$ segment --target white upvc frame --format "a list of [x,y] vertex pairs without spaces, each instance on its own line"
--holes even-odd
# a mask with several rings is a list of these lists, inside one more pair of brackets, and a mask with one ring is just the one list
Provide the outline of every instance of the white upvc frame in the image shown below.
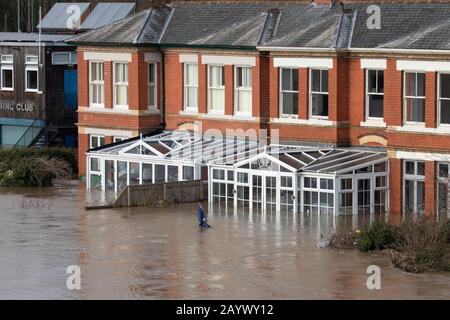
[[[225,67],[224,65],[216,64],[209,64],[207,67],[207,77],[208,99],[208,113],[213,114],[217,114],[224,115],[225,113],[225,107],[226,105],[225,100],[226,100],[225,93],[226,95],[225,88],[225,79],[224,81],[225,73]],[[212,108],[212,91],[222,91],[223,93],[222,110],[218,110],[217,108]],[[220,68],[221,72],[219,78],[221,82],[223,79],[223,84],[218,86],[211,86],[211,70],[214,68]]]
[[[436,163],[436,190],[437,194],[436,209],[436,214],[438,221],[444,213],[440,211],[440,204],[444,196],[441,196],[440,185],[442,183],[446,185],[447,191],[445,196],[447,199],[446,210],[447,208],[446,217],[450,219],[450,199],[449,195],[450,191],[449,192],[450,184],[450,162],[445,162],[441,161]],[[441,177],[440,174],[440,165],[444,165],[447,166],[447,173],[448,173],[447,177]]]
[[[151,61],[147,63],[147,70],[148,72],[147,76],[148,92],[148,109],[152,111],[154,111],[158,110],[158,68],[159,64],[157,62]],[[150,100],[151,93],[153,90],[154,102],[155,103],[151,103],[151,98]],[[151,71],[153,65],[153,81],[151,81]]]
[[[104,145],[105,145],[105,136],[99,135],[89,135],[89,148],[91,149],[100,147]],[[97,140],[97,146],[94,147],[93,143],[94,139]],[[103,140],[103,145],[101,142],[102,138]]]
[[[414,205],[413,214],[419,214],[418,209],[418,199],[417,186],[418,182],[425,182],[426,169],[424,169],[424,175],[418,175],[418,163],[423,163],[425,168],[425,161],[413,160],[404,159],[402,165],[403,169],[402,170],[402,208],[403,214],[407,214],[410,212],[406,212],[406,180],[413,181],[414,185],[413,195],[414,195]],[[406,162],[410,162],[414,163],[414,174],[406,174]],[[424,185],[424,193],[426,187]],[[425,206],[425,201],[424,204]]]
[[[52,55],[52,65],[75,65],[78,63],[77,60],[77,52],[75,51],[59,51],[57,52],[53,52]],[[62,56],[67,57],[65,61],[56,62],[57,59],[55,58],[58,56]]]
[[[279,70],[279,113],[281,118],[293,118],[297,119],[298,117],[299,106],[297,104],[297,113],[295,114],[288,114],[283,112],[284,107],[283,94],[284,93],[298,94],[297,95],[298,99],[296,100],[299,101],[299,90],[300,86],[299,69],[295,68],[280,67]],[[290,81],[290,90],[283,90],[283,70],[290,70],[291,74]],[[298,80],[298,86],[297,90],[294,90],[293,86],[293,82],[292,75],[294,72],[297,74]]]
[[[12,55],[1,55],[0,70],[0,90],[3,91],[14,91],[15,84],[14,73],[14,56]],[[11,71],[12,86],[11,87],[7,87],[3,86],[4,84],[4,80],[3,71]]]
[[441,85],[442,87],[441,75],[445,74],[450,76],[450,72],[441,72],[437,74],[438,79],[437,84],[437,125],[440,127],[450,128],[450,123],[441,123],[442,106],[441,102],[444,101],[449,101],[450,103],[450,97],[446,98],[441,97]]
[[[328,110],[328,114],[327,116],[323,116],[313,115],[312,111],[313,109],[313,96],[316,95],[325,95],[329,96],[329,69],[321,68],[312,68],[310,69],[309,70],[309,105],[308,109],[309,114],[309,118],[315,119],[319,119],[328,120],[329,118],[329,100],[327,108]],[[313,91],[313,71],[320,71],[320,77],[319,81],[320,85],[320,91]],[[327,76],[328,81],[327,86],[328,90],[327,91],[323,91],[323,85],[322,81],[323,77],[323,72],[325,71],[328,73]]]
[[[113,77],[113,107],[114,109],[123,110],[128,110],[129,108],[129,63],[126,61],[114,61],[113,64],[113,73],[112,71]],[[127,103],[125,104],[117,104],[117,94],[116,90],[117,90],[121,87],[126,87],[127,93]],[[125,68],[125,72],[122,74],[124,75],[124,79],[116,79],[117,74],[116,73],[116,66],[117,66],[120,65]]]
[[[184,110],[188,112],[192,112],[197,113],[198,111],[198,84],[199,74],[198,63],[194,63],[188,62],[190,63],[184,63],[183,67],[184,77]],[[195,67],[196,71],[197,71],[196,78],[196,83],[192,84],[193,83],[189,83],[189,80],[187,76],[187,69],[190,67]],[[195,106],[191,106],[187,104],[189,104],[188,93],[190,89],[194,89],[196,92],[196,97]]]
[[[89,106],[92,108],[105,108],[105,83],[104,79],[105,69],[105,65],[103,61],[89,61]],[[96,87],[97,93],[97,97],[101,96],[101,102],[98,101],[94,102],[93,99],[94,86]],[[97,79],[93,80],[92,77],[93,73],[92,71],[95,66],[96,69]]]
[[[403,115],[404,119],[403,123],[407,125],[411,125],[424,127],[425,125],[425,102],[426,96],[407,96],[406,93],[406,80],[407,74],[415,74],[416,81],[415,82],[416,84],[415,91],[417,95],[417,87],[418,89],[417,83],[418,83],[417,79],[417,75],[419,74],[423,74],[424,76],[424,93],[425,95],[426,85],[426,73],[422,71],[416,71],[412,70],[410,71],[404,71],[403,74]],[[424,117],[423,122],[415,121],[408,121],[407,118],[408,111],[407,110],[407,100],[409,99],[419,99],[423,100],[424,106]]]
[[[378,82],[379,73],[382,72],[384,78],[384,70],[382,69],[366,69],[365,74],[366,75],[365,88],[366,95],[365,100],[365,119],[369,121],[376,121],[383,122],[384,120],[384,89],[382,93],[379,93]],[[383,96],[383,116],[381,117],[370,117],[370,96]],[[375,70],[376,74],[376,91],[378,92],[369,92],[369,72],[370,72]],[[384,88],[384,84],[383,87]]]
[[[305,214],[305,201],[304,203],[305,196],[305,192],[316,192],[318,196],[316,204],[311,204],[310,207],[317,207],[318,211],[317,213],[319,216],[323,214],[319,211],[321,210],[320,197],[322,193],[326,193],[327,195],[332,194],[333,196],[333,215],[337,215],[338,211],[336,205],[336,179],[335,175],[323,174],[305,173],[300,176],[302,188],[301,189],[301,212]],[[325,180],[329,180],[333,181],[333,189],[321,189],[320,183],[322,179]],[[305,187],[305,179],[309,179],[316,179],[317,184],[315,188],[311,187]],[[331,208],[327,206],[327,210]]]
[[126,137],[123,137],[115,136],[113,138],[113,143],[121,142],[126,140],[130,138]]
[[[28,55],[26,56],[25,57],[25,82],[24,80],[25,86],[25,92],[27,92],[34,93],[39,91],[39,60],[38,62],[39,57],[35,55]],[[36,88],[29,88],[28,77],[28,73],[30,72],[36,72]]]
[[[253,67],[246,65],[235,65],[234,68],[234,109],[235,115],[242,116],[252,116],[253,112],[253,95],[252,97],[253,89]],[[250,93],[250,102],[249,111],[240,111],[239,100],[239,92],[245,92]],[[244,74],[248,76],[246,80],[250,86],[238,87],[238,73],[240,69],[243,77]]]

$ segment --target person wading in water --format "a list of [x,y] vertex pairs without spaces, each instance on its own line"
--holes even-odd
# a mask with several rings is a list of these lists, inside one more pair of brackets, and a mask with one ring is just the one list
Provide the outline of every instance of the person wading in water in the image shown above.
[[205,229],[210,228],[210,225],[208,223],[207,215],[205,213],[201,204],[199,202],[198,204],[198,214],[199,226],[201,229]]

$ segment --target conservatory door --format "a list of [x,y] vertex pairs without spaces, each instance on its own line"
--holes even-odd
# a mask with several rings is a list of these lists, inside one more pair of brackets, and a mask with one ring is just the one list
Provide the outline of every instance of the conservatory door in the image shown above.
[[370,214],[371,212],[371,179],[358,179],[357,182],[357,202],[358,214]]
[[265,201],[266,207],[265,209],[269,212],[276,212],[277,210],[277,195],[279,188],[277,188],[277,177],[267,176],[265,179]]
[[253,209],[256,211],[262,211],[264,206],[263,205],[263,194],[264,186],[263,188],[264,177],[260,175],[253,175],[252,178],[252,199]]

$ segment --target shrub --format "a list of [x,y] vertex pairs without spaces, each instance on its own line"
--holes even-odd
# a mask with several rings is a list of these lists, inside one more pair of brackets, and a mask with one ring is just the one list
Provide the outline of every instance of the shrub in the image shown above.
[[394,243],[395,239],[395,227],[388,223],[381,220],[377,220],[364,229],[358,242],[357,241],[357,246],[360,251],[365,252],[377,250],[382,250],[390,247]]
[[428,270],[450,270],[450,256],[449,233],[450,229],[448,221],[444,222],[436,222],[430,219],[424,217],[415,220],[406,221],[398,228],[396,241],[390,250],[391,259],[394,265],[407,271],[416,273]]
[[46,149],[32,148],[28,149],[0,150],[0,186],[7,186],[32,187],[42,187],[51,186],[54,178],[67,180],[71,178],[72,174],[77,171],[77,162],[75,153],[71,150],[67,149]]

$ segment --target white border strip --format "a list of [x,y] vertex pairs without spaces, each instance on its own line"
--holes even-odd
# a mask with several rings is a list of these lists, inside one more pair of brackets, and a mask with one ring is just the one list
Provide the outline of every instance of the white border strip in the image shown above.
[[415,71],[436,72],[450,72],[450,62],[446,61],[425,61],[405,60],[397,60],[397,70],[401,71],[405,70],[408,71]]
[[398,151],[396,151],[396,158],[398,159],[407,160],[411,160],[432,161],[437,161],[450,162],[450,154],[431,153],[423,152]]
[[198,64],[198,55],[192,54],[181,54],[180,53],[179,58],[180,63],[193,63]]
[[333,69],[333,59],[329,58],[274,58],[274,67],[298,68],[318,68]]
[[81,127],[80,130],[82,134],[94,135],[111,136],[125,137],[132,138],[133,136],[133,132],[131,131],[118,130],[106,129],[95,128],[85,127]]
[[130,53],[122,53],[100,52],[84,52],[84,60],[91,61],[118,61],[131,62],[132,60],[132,54]]
[[202,64],[209,64],[230,65],[235,65],[252,66],[252,67],[256,66],[256,58],[254,57],[238,56],[216,56],[204,55],[206,56],[202,56]]
[[387,60],[385,59],[361,59],[361,69],[383,69],[383,70],[387,68]]

